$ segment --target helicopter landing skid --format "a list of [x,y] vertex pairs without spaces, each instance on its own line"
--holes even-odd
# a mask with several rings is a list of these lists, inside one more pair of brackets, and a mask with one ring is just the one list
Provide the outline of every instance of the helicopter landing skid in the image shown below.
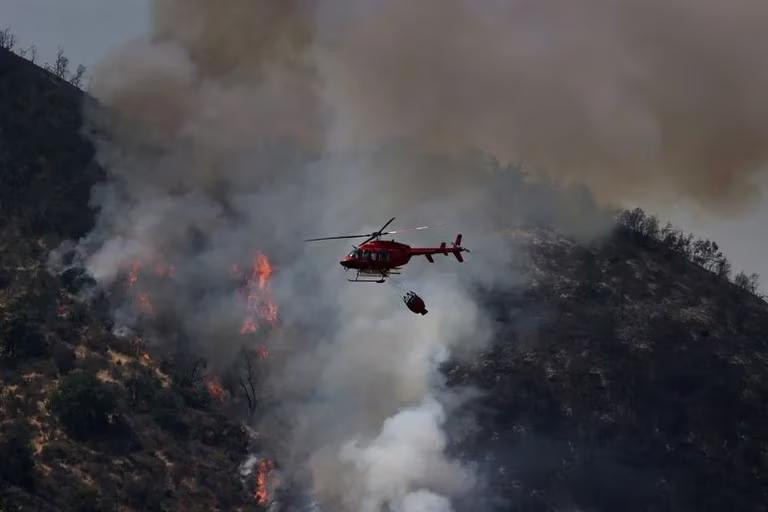
[[384,278],[376,280],[372,279],[348,279],[349,282],[358,282],[365,283],[363,282],[373,283],[377,283],[381,284],[386,282]]
[[[349,282],[366,282],[382,284],[389,277],[388,273],[375,274],[371,273],[364,273],[358,272],[354,279],[348,279]],[[369,278],[365,278],[361,279],[361,275],[371,277]],[[378,276],[378,279],[373,278],[373,276]]]

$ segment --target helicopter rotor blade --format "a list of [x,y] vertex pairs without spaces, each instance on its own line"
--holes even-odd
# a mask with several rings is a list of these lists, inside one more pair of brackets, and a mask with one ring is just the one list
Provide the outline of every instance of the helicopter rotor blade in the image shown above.
[[395,217],[392,217],[382,228],[376,233],[383,234],[384,230],[395,220]]
[[418,226],[420,227],[405,228],[389,231],[383,232],[382,235],[395,234],[397,234],[408,231],[413,231],[424,230],[434,228],[431,226]]
[[364,234],[362,235],[354,235],[336,236],[326,237],[307,239],[304,240],[305,242],[320,241],[328,240],[343,239],[361,238],[370,237],[372,234]]
[[373,233],[361,235],[351,235],[339,236],[325,237],[309,239],[304,240],[305,242],[316,241],[330,240],[339,239],[362,238],[367,238],[360,246],[374,239],[379,237],[383,234],[386,234],[382,231],[387,227],[396,219],[393,217],[379,230]]
[[380,237],[384,234],[387,234],[383,231],[395,220],[395,217],[393,217],[379,230],[376,232],[371,234],[369,238],[362,243],[361,245]]

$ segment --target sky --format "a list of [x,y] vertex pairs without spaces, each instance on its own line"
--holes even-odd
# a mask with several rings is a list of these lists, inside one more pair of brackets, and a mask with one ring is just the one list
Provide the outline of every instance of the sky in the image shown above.
[[149,0],[1,0],[0,5],[0,28],[10,27],[17,36],[19,47],[37,46],[39,62],[52,62],[59,47],[63,48],[74,68],[80,64],[91,67],[104,57],[107,52],[129,39],[139,37],[148,31]]
[[[105,57],[109,51],[130,40],[146,34],[149,28],[149,0],[1,0],[0,5],[0,28],[10,27],[17,36],[19,47],[37,46],[38,62],[52,62],[59,47],[63,48],[73,68],[80,64],[91,67]],[[648,210],[658,213],[664,221],[668,220],[693,234],[715,240],[724,248],[736,271],[756,272],[764,276],[762,289],[768,289],[765,284],[768,280],[768,242],[763,235],[768,225],[768,201],[763,199],[733,216],[724,218],[701,212],[683,205],[646,205]]]

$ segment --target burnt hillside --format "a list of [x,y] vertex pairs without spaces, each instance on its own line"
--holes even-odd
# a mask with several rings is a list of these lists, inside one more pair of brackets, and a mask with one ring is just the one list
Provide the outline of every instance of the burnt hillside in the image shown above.
[[466,436],[456,449],[481,459],[488,475],[488,499],[499,510],[751,510],[766,510],[768,495],[768,305],[756,295],[729,282],[727,278],[693,263],[673,248],[633,229],[617,228],[610,236],[591,245],[581,245],[545,230],[520,233],[521,242],[528,246],[533,264],[530,285],[514,291],[486,293],[484,299],[494,310],[501,333],[489,350],[471,363],[447,367],[450,384],[477,386],[483,395],[465,406],[467,424],[456,421],[457,434]]
[[7,50],[0,49],[0,217],[6,222],[11,220],[27,232],[54,234],[65,237],[79,237],[91,227],[92,217],[88,204],[91,185],[103,175],[93,161],[93,147],[81,134],[82,120],[82,103],[88,99],[79,89]]
[[[454,415],[451,426],[457,457],[478,463],[482,489],[455,510],[588,511],[643,510],[765,510],[768,499],[768,309],[764,301],[676,251],[667,244],[638,230],[619,227],[604,238],[584,245],[544,229],[519,230],[513,234],[531,255],[522,270],[530,279],[515,289],[477,291],[496,321],[497,335],[490,349],[468,361],[445,365],[448,383],[481,391]],[[0,510],[215,510],[260,509],[237,473],[250,439],[205,389],[203,363],[197,360],[162,361],[146,351],[140,339],[115,337],[103,297],[84,304],[75,298],[90,279],[74,270],[54,277],[46,269],[48,253],[64,239],[81,237],[93,224],[93,213],[87,205],[91,186],[103,176],[93,159],[93,146],[81,135],[83,93],[9,52],[0,51],[0,462]]]
[[49,252],[65,238],[80,237],[93,225],[93,213],[87,205],[91,187],[103,175],[93,160],[93,148],[81,134],[84,95],[69,84],[3,49],[0,54],[0,511],[193,510],[227,510],[255,508],[251,492],[238,478],[238,468],[250,438],[240,425],[227,419],[203,385],[203,366],[198,360],[162,364],[146,352],[139,339],[115,337],[102,298],[85,305],[75,297],[90,281],[76,270],[54,277],[46,269]]

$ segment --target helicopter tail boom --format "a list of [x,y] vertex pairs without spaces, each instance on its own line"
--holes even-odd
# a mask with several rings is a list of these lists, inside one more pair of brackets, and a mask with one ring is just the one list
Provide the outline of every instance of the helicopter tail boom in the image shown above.
[[463,262],[464,260],[461,254],[463,252],[469,252],[468,249],[461,247],[462,235],[460,233],[450,247],[444,242],[438,247],[430,248],[411,248],[409,253],[413,256],[422,255],[431,263],[434,263],[433,255],[438,254],[448,255],[453,254],[459,262]]

